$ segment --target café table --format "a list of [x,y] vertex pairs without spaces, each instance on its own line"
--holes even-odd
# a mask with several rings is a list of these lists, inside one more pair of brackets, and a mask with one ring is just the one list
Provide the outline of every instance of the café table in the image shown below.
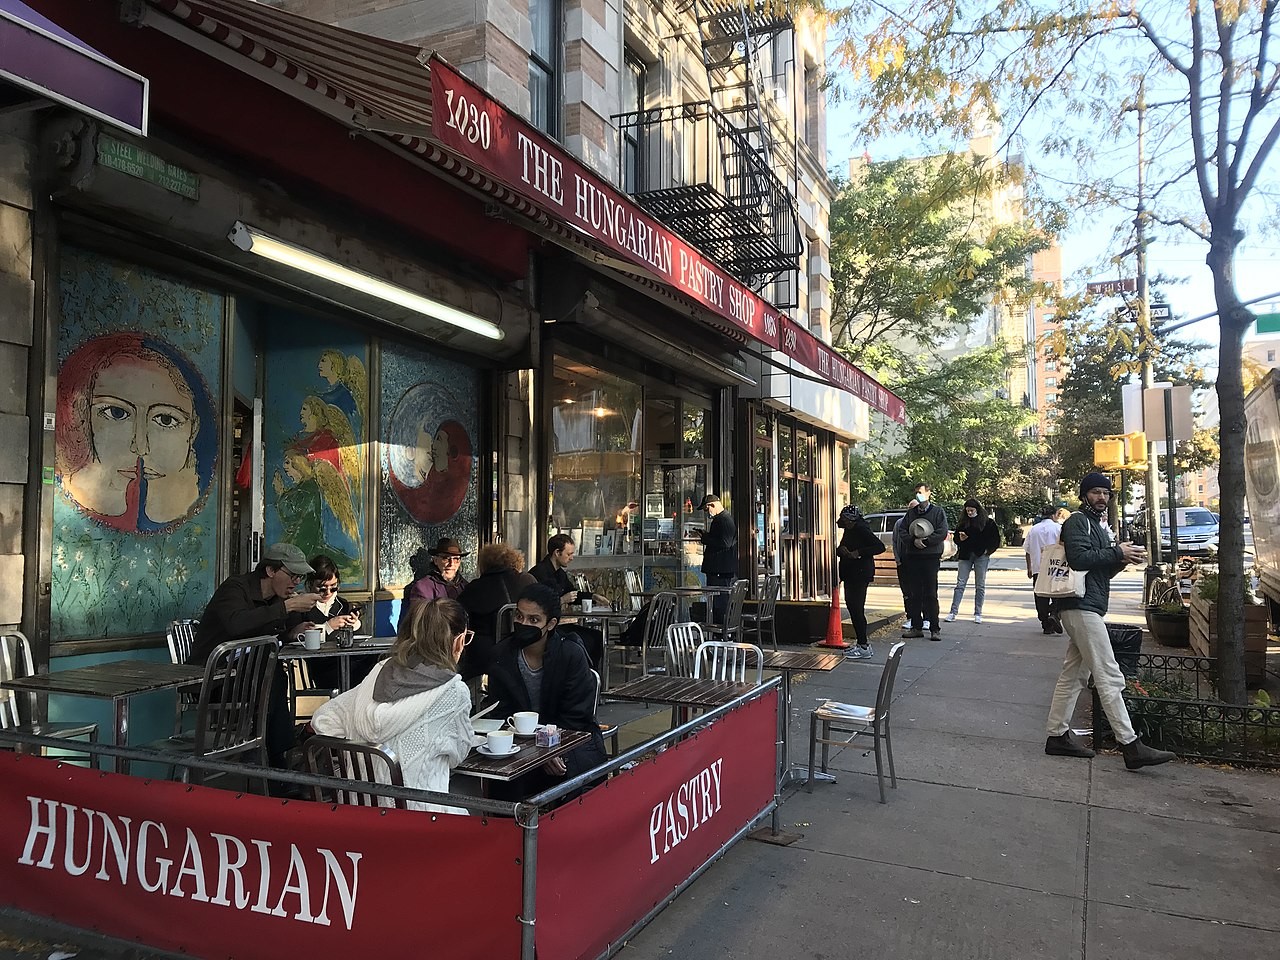
[[519,749],[515,753],[500,757],[487,756],[474,747],[470,753],[452,772],[489,780],[508,782],[537,769],[548,760],[572,751],[590,740],[589,732],[562,730],[560,743],[552,747],[538,747],[533,736],[515,736],[515,744]]
[[728,681],[651,674],[623,684],[610,691],[611,699],[705,709],[711,709],[728,703],[753,689],[753,684]]
[[[140,695],[199,683],[204,677],[204,666],[153,661],[121,660],[62,670],[4,681],[0,686],[17,691],[45,696],[64,695],[112,701],[114,718],[113,745],[127,747],[131,699]],[[128,760],[110,758],[111,768],[122,773],[128,773]]]
[[345,691],[350,689],[350,657],[372,654],[386,654],[395,642],[395,637],[371,637],[367,636],[355,640],[350,647],[341,647],[331,638],[326,638],[317,650],[308,650],[300,642],[292,642],[281,646],[277,658],[282,661],[305,660],[334,657],[339,658],[340,682],[341,689]]
[[766,669],[778,670],[782,675],[782,707],[784,719],[780,768],[782,772],[781,786],[808,777],[808,767],[794,767],[790,764],[789,751],[790,710],[792,695],[792,678],[794,673],[823,672],[832,671],[846,659],[844,653],[805,648],[797,650],[775,650],[765,652],[763,664]]
[[[705,624],[709,626],[713,624],[713,598],[718,595],[729,594],[732,590],[732,586],[706,585],[700,586],[689,586],[673,587],[657,591],[647,591],[630,594],[645,600],[650,600],[662,593],[674,594],[682,604],[682,611],[684,601],[690,601],[697,597],[705,597],[707,601],[705,605]],[[691,619],[687,615],[684,619]]]
[[600,604],[593,604],[592,611],[586,612],[569,608],[562,619],[563,623],[570,624],[580,621],[595,621],[601,624],[604,641],[604,654],[601,666],[601,686],[603,692],[609,689],[609,656],[610,638],[609,627],[611,623],[625,623],[634,619],[640,611],[628,610],[614,610],[608,606]]

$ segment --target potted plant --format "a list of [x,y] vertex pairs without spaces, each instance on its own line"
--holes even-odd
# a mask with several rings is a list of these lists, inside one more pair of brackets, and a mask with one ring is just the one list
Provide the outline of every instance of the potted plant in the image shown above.
[[1146,612],[1148,629],[1155,641],[1161,645],[1173,647],[1185,647],[1189,645],[1189,611],[1179,598],[1148,607]]

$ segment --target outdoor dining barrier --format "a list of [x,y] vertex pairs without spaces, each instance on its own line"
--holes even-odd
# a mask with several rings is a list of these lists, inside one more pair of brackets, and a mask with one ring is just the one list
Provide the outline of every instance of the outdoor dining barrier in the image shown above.
[[[608,956],[777,806],[777,740],[779,680],[775,679],[522,804],[281,771],[267,772],[274,781],[344,789],[468,809],[472,816],[278,799],[92,770],[32,755],[0,753],[0,904],[157,948],[206,957],[253,957],[308,950],[320,956],[427,951],[452,958],[570,959]],[[163,762],[163,752],[96,743],[93,751],[116,759]],[[261,769],[203,758],[192,762],[212,771],[261,777]],[[0,747],[59,745],[50,738],[0,732]]]

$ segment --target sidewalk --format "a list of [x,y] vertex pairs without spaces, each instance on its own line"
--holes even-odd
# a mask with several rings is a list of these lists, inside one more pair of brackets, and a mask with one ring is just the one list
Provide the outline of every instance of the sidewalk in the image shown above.
[[[1025,569],[1004,557],[990,574],[983,625],[972,624],[972,584],[959,621],[943,625],[944,641],[908,640],[899,676],[892,731],[900,785],[879,805],[872,758],[853,748],[831,754],[838,783],[788,789],[782,809],[782,827],[803,837],[787,847],[751,841],[740,842],[625,947],[620,960],[844,958],[863,955],[881,960],[1158,960],[1220,956],[1235,960],[1275,960],[1280,952],[1280,775],[1175,763],[1131,774],[1115,753],[1089,761],[1044,756],[1045,715],[1064,649],[1062,638],[1043,636],[1033,612]],[[848,661],[832,673],[809,676],[797,684],[791,728],[794,760],[807,757],[808,712],[818,698],[873,703],[883,661],[900,632],[900,597],[896,588],[874,586],[867,602],[882,623],[872,662]],[[57,944],[74,943],[80,960],[124,960],[156,953],[0,912],[0,958],[47,958]],[[1140,574],[1130,571],[1113,582],[1112,622],[1140,622]],[[947,610],[956,573],[944,570],[941,600]],[[654,711],[652,722],[665,728],[666,711]]]
[[[1131,774],[1116,753],[1088,761],[1048,757],[1043,752],[1045,715],[1064,651],[1061,638],[1043,636],[1034,617],[1025,569],[1003,563],[989,578],[983,625],[967,619],[944,625],[944,641],[911,640],[903,654],[893,725],[899,788],[878,804],[873,759],[849,748],[832,758],[840,782],[790,790],[781,809],[784,828],[804,835],[788,848],[748,841],[735,847],[626,947],[622,960],[680,957],[766,958],[871,956],[881,960],[1004,958],[1008,960],[1149,960],[1215,955],[1240,960],[1275,960],[1280,951],[1280,775],[1176,763]],[[875,662],[848,662],[832,674],[812,676],[798,687],[791,728],[797,756],[807,749],[807,710],[821,697],[872,703],[881,666],[902,621],[896,618],[875,640]],[[1112,622],[1139,622],[1140,576],[1132,571],[1117,579]],[[896,589],[873,586],[869,608],[900,610]],[[947,610],[955,575],[944,571],[943,610]],[[972,583],[962,613],[972,617]]]

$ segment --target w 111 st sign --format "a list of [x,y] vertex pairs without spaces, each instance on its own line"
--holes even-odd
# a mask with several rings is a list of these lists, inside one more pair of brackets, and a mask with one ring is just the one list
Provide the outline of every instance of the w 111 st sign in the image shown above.
[[533,204],[673,287],[759,342],[796,360],[827,382],[848,391],[898,421],[905,421],[905,407],[900,399],[773,307],[670,229],[651,216],[526,121],[510,112],[438,58],[431,58],[432,137]]
[[1124,293],[1134,293],[1137,289],[1137,284],[1135,278],[1127,278],[1115,280],[1092,282],[1086,283],[1086,290],[1088,294],[1100,296],[1109,296]]

